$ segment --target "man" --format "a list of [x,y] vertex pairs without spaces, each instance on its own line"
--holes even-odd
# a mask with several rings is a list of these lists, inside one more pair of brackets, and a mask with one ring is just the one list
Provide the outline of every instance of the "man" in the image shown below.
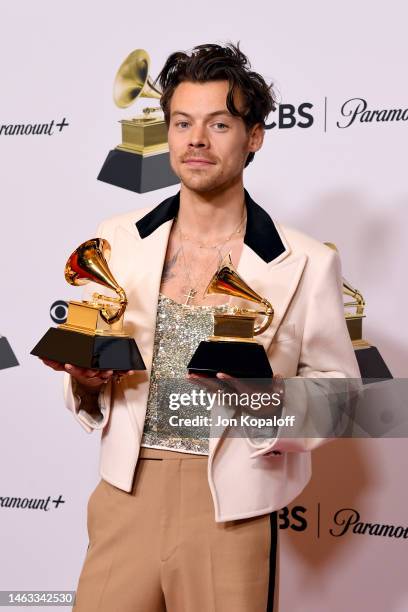
[[[263,144],[265,118],[275,107],[273,93],[259,74],[252,72],[247,59],[236,46],[201,45],[188,54],[178,52],[169,57],[159,77],[164,92],[161,101],[167,123],[171,165],[181,181],[180,192],[155,207],[115,217],[101,224],[97,234],[112,243],[110,268],[127,293],[129,304],[126,314],[126,329],[134,335],[146,363],[147,372],[131,372],[119,379],[110,372],[85,370],[66,364],[47,363],[56,370],[66,369],[66,404],[86,430],[102,429],[100,473],[102,477],[88,504],[89,547],[79,582],[75,609],[79,612],[259,612],[274,610],[277,536],[276,512],[298,495],[311,477],[310,450],[325,441],[321,435],[310,436],[315,408],[325,418],[332,406],[321,381],[331,379],[359,378],[358,369],[344,319],[338,254],[299,232],[277,226],[266,212],[252,200],[243,185],[243,170]],[[213,308],[228,308],[224,295],[204,296],[204,290],[220,262],[229,251],[242,279],[274,305],[275,315],[272,324],[260,337],[274,372],[299,383],[294,391],[287,387],[282,411],[296,415],[295,436],[286,437],[281,428],[269,439],[221,435],[205,440],[172,441],[156,427],[160,412],[157,389],[160,378],[186,376],[188,359],[198,342],[209,334]],[[272,387],[283,397],[280,379],[273,378]]]

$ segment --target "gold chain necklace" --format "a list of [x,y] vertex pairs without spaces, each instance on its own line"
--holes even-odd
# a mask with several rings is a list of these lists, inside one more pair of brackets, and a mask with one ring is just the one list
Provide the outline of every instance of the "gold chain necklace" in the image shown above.
[[[182,233],[178,222],[178,218],[176,216],[175,220],[179,234],[182,254],[184,263],[185,273],[189,287],[185,287],[182,289],[186,292],[182,294],[186,297],[185,306],[189,305],[190,300],[193,300],[197,295],[200,282],[205,276],[213,261],[211,260],[209,265],[206,266],[204,271],[196,282],[192,282],[191,271],[187,263],[183,243],[183,239],[194,242]],[[241,230],[241,226],[245,223],[245,209],[243,216],[237,228],[223,241],[214,245],[210,245],[203,243],[199,243],[199,248],[204,248],[217,249],[217,268],[222,259],[223,255],[222,252],[222,248],[232,239],[235,234],[239,234]]]
[[178,222],[178,227],[180,238],[192,243],[201,248],[215,249],[223,246],[233,238],[235,234],[239,234],[243,225],[245,221],[245,208],[242,217],[238,225],[229,236],[225,239],[220,241],[215,244],[209,244],[198,240],[191,237],[183,232],[182,231],[178,221],[178,217],[175,218],[175,221]]

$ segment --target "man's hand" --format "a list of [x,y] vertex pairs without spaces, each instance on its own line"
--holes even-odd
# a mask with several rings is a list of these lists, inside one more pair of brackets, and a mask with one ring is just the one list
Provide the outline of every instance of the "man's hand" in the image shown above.
[[59,362],[46,359],[42,359],[43,363],[49,367],[57,371],[66,371],[71,375],[84,390],[91,394],[98,394],[103,385],[109,382],[110,379],[120,380],[121,377],[134,374],[135,370],[123,371],[103,370],[82,368],[69,364],[64,364]]
[[[249,396],[254,393],[258,393],[279,394],[280,402],[280,407],[282,407],[284,398],[285,391],[284,378],[279,374],[274,374],[270,380],[270,384],[264,379],[252,382],[251,379],[239,379],[222,372],[218,372],[215,377],[205,374],[189,373],[186,378],[193,382],[196,378],[200,386],[204,386],[211,391],[216,392],[222,384],[226,385],[229,390],[241,394],[245,393]],[[271,407],[252,408],[246,411],[253,413],[254,410],[258,417],[271,416]],[[273,413],[277,411],[272,410]]]

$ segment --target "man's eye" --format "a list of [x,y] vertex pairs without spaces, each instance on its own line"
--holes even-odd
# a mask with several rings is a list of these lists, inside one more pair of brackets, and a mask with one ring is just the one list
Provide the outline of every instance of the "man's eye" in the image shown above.
[[216,129],[221,130],[227,129],[228,127],[227,125],[221,122],[218,122],[214,124],[214,127],[216,127]]
[[182,128],[183,129],[187,127],[189,126],[187,125],[189,125],[187,121],[178,121],[180,122],[176,122],[176,127]]

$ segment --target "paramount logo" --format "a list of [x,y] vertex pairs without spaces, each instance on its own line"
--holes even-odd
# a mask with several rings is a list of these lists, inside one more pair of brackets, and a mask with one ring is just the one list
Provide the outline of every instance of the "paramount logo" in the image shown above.
[[49,511],[50,509],[49,504],[53,503],[55,508],[58,508],[60,504],[66,503],[65,502],[60,494],[57,499],[53,499],[49,496],[46,498],[25,498],[17,497],[0,497],[0,508],[11,508]]
[[378,109],[370,109],[366,100],[362,98],[352,98],[343,103],[340,113],[345,119],[337,122],[337,127],[342,128],[347,128],[356,122],[364,123],[383,122],[391,122],[408,121],[408,108]]
[[367,522],[361,520],[360,513],[356,510],[352,508],[342,508],[335,513],[333,520],[335,527],[329,530],[331,535],[335,537],[339,537],[343,536],[348,532],[361,535],[378,536],[399,539],[408,539],[408,527],[400,525],[375,523]]
[[0,124],[0,136],[27,136],[46,135],[51,136],[56,133],[61,132],[65,127],[70,126],[65,117],[60,122],[56,122],[55,120],[45,123],[20,123]]

